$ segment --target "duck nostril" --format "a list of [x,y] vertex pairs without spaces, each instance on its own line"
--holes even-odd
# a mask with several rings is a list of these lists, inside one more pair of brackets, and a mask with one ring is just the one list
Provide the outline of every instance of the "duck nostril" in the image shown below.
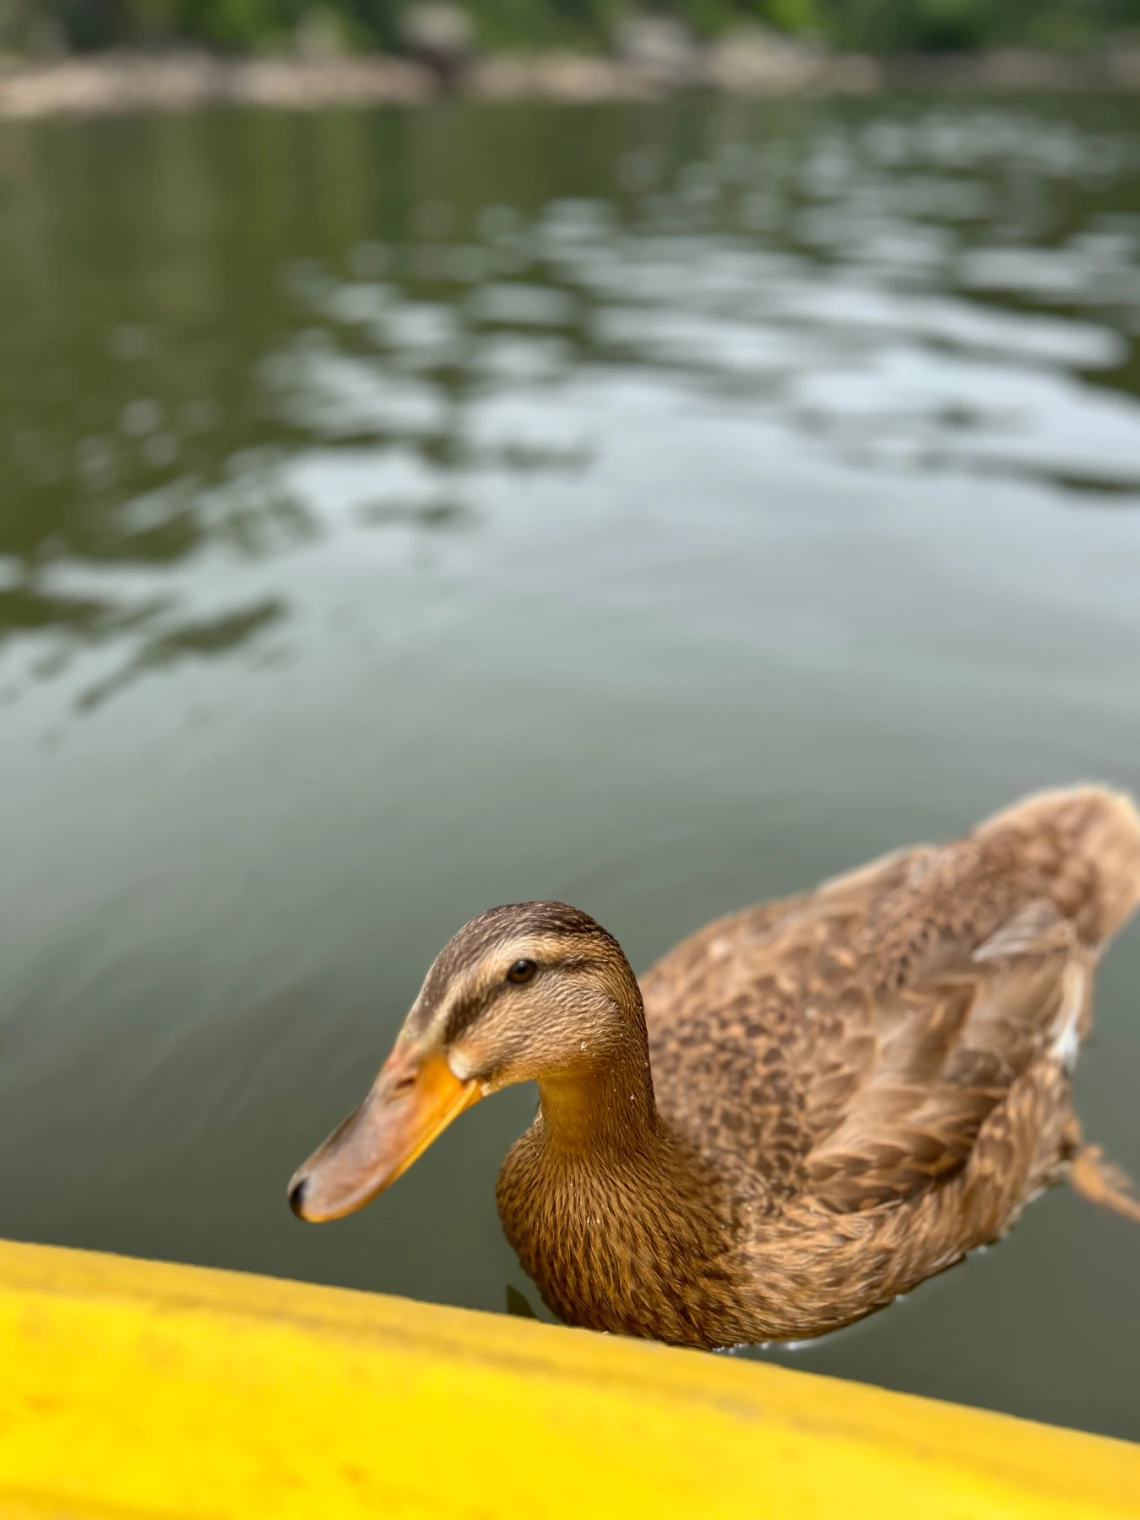
[[411,1091],[417,1082],[415,1073],[402,1076],[394,1083],[392,1090],[394,1096],[402,1096]]
[[309,1178],[302,1178],[290,1188],[288,1196],[289,1204],[294,1214],[299,1218],[303,1218],[303,1206]]

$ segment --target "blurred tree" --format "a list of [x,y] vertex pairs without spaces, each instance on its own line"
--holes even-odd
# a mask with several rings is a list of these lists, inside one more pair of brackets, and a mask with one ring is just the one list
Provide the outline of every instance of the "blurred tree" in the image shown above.
[[1085,46],[1112,32],[1140,23],[1140,0],[868,0],[866,0],[824,0],[824,34],[837,45],[875,51],[966,51],[989,45]]
[[[966,51],[988,46],[1026,45],[1079,48],[1131,29],[1140,31],[1140,0],[465,0],[481,46],[489,47],[608,46],[622,17],[637,9],[675,17],[698,35],[709,36],[744,21],[758,22],[791,34],[814,37],[836,47],[872,51]],[[184,41],[220,49],[247,51],[288,48],[317,31],[356,49],[399,47],[404,0],[0,0],[0,50],[46,54],[63,44],[85,50],[121,44],[148,45]],[[320,29],[310,22],[319,11]]]

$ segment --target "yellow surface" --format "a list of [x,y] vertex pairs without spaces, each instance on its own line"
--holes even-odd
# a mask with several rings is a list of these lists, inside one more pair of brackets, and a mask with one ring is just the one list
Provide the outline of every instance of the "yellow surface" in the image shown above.
[[835,1520],[1081,1520],[1140,1515],[1140,1448],[790,1371],[498,1317],[262,1278],[0,1242],[0,1517],[249,1517],[417,1517],[702,1520]]

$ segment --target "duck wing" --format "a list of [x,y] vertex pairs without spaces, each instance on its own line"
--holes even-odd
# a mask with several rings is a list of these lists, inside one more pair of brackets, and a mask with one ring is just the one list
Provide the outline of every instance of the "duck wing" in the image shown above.
[[[758,1177],[773,1207],[798,1195],[826,1211],[851,1212],[914,1196],[963,1171],[981,1132],[1024,1075],[1048,1062],[1056,1121],[1009,1126],[1009,1147],[1043,1149],[1056,1159],[1060,1126],[1067,1114],[1067,1076],[1089,1019],[1092,973],[1098,947],[1132,910],[1140,893],[1140,821],[1129,802],[1093,787],[1032,798],[950,845],[909,849],[827,883],[815,892],[723,919],[683,943],[646,978],[646,1007],[659,1105],[666,1117],[706,1151],[729,1155]],[[1037,1156],[999,1154],[987,1163],[1032,1172]]]

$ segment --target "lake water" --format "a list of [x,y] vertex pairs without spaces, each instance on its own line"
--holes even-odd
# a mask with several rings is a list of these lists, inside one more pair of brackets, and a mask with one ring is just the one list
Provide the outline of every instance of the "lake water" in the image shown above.
[[[462,921],[495,902],[557,896],[595,913],[641,967],[714,914],[801,887],[899,843],[951,834],[1029,788],[1093,776],[1140,789],[1140,101],[885,99],[857,102],[438,107],[376,113],[248,113],[0,126],[0,1235],[294,1276],[502,1311],[508,1285],[537,1298],[499,1233],[492,1192],[499,1160],[533,1113],[534,1091],[513,1090],[464,1117],[387,1196],[341,1225],[301,1226],[284,1201],[289,1174],[366,1090],[434,954]],[[779,1356],[793,1365],[1140,1438],[1140,1230],[1057,1191],[1034,1206],[1010,1239],[849,1332]],[[1140,1176],[1140,931],[1114,948],[1102,972],[1098,1032],[1076,1083],[1088,1133]]]

